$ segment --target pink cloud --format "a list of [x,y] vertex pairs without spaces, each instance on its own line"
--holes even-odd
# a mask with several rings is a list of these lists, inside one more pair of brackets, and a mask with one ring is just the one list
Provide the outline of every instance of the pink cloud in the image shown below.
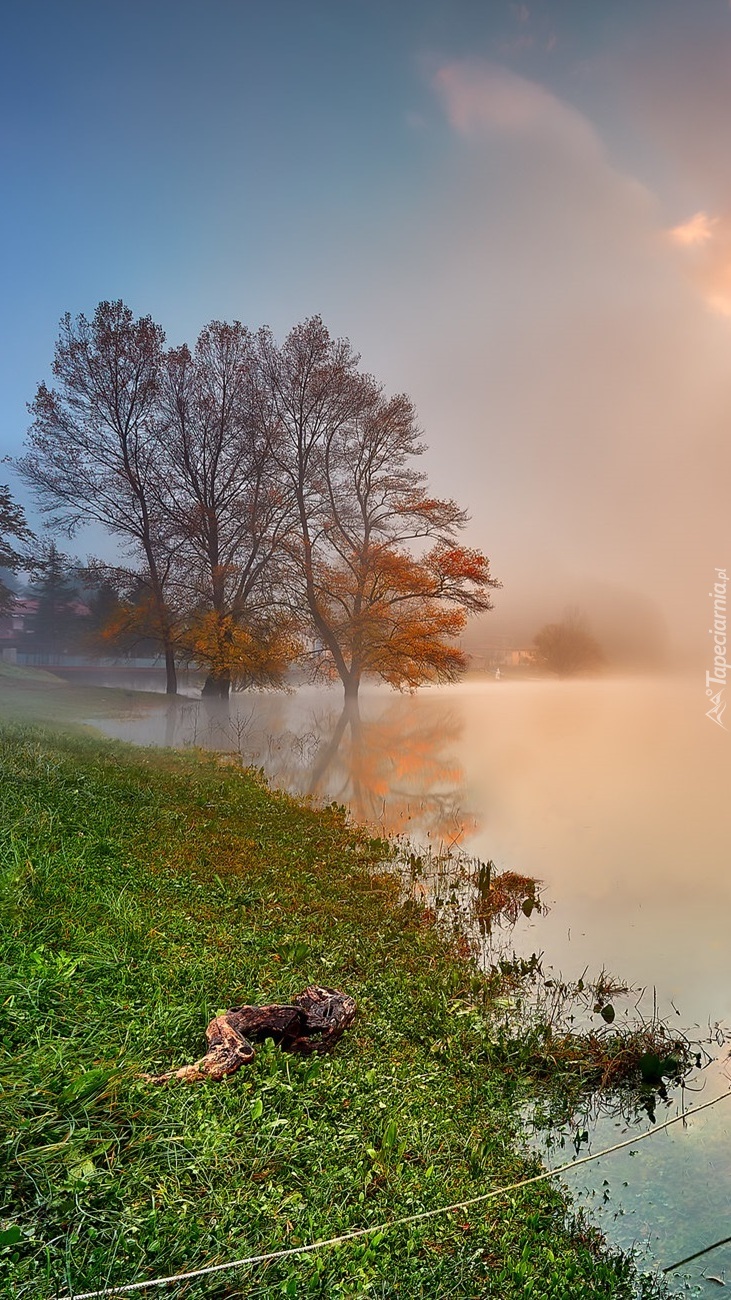
[[713,237],[713,227],[717,225],[719,219],[709,217],[707,213],[700,211],[685,222],[673,228],[668,232],[672,241],[682,246],[691,246],[704,243]]
[[477,135],[490,132],[499,132],[524,135],[551,135],[570,147],[594,154],[601,152],[601,146],[591,125],[582,114],[539,84],[498,65],[478,60],[468,60],[443,64],[434,75],[434,85],[443,102],[448,120],[455,131],[464,135]]
[[731,216],[710,216],[701,210],[687,221],[668,231],[669,238],[684,251],[686,271],[708,306],[716,313],[731,317]]

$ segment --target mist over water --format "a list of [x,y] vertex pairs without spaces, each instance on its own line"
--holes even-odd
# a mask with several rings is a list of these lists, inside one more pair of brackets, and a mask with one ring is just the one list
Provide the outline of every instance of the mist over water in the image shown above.
[[731,838],[731,809],[727,797],[731,763],[729,734],[706,717],[706,696],[694,676],[618,676],[568,681],[475,679],[405,697],[374,688],[363,692],[357,736],[343,718],[340,692],[309,687],[290,695],[239,693],[224,712],[196,699],[152,700],[149,711],[97,723],[109,734],[143,743],[193,745],[236,753],[288,790],[349,805],[355,819],[443,850],[451,846],[542,880],[550,912],[515,933],[516,949],[527,954],[539,946],[567,978],[601,966],[628,981],[655,987],[666,1009],[672,998],[687,1024],[731,1017],[731,950],[725,929],[731,890],[728,855]]

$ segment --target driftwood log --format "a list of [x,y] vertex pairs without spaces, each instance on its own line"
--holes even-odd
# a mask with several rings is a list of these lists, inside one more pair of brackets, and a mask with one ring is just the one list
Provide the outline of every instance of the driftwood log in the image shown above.
[[209,1052],[194,1064],[159,1075],[142,1075],[148,1082],[160,1084],[175,1078],[190,1081],[206,1079],[220,1080],[254,1059],[256,1053],[250,1039],[261,1040],[270,1037],[286,1050],[304,1054],[329,1051],[355,1019],[356,1005],[352,998],[336,990],[311,985],[288,1004],[234,1007],[210,1021],[206,1031]]

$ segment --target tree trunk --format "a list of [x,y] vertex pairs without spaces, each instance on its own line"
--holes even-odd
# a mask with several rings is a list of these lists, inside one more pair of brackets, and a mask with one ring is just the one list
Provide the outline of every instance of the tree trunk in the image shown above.
[[211,673],[209,673],[202,689],[202,697],[217,698],[228,700],[230,691],[231,681],[229,677],[221,676]]
[[357,705],[360,682],[360,676],[356,674],[351,673],[348,677],[343,679],[344,683],[344,695],[346,707],[353,704]]
[[166,691],[166,695],[177,695],[177,672],[173,647],[169,644],[165,644]]

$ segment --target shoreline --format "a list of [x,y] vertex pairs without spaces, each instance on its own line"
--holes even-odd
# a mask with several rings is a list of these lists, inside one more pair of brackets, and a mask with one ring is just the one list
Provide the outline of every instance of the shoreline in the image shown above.
[[[266,787],[256,774],[206,755],[145,751],[110,741],[14,730],[3,732],[3,802],[14,862],[3,898],[14,919],[6,970],[14,966],[9,1127],[19,1168],[12,1191],[18,1214],[1,1222],[22,1230],[8,1295],[55,1295],[113,1281],[118,1285],[256,1251],[305,1242],[462,1199],[537,1170],[538,1162],[521,1144],[519,1110],[532,1085],[518,1058],[498,1068],[494,1048],[496,990],[423,917],[423,909],[400,902],[395,879],[378,870],[385,844],[349,823],[341,809],[312,807]],[[641,1284],[627,1258],[607,1250],[595,1228],[572,1220],[562,1192],[540,1183],[466,1221],[451,1216],[317,1258],[295,1259],[245,1278],[257,1295],[300,1294],[464,1295],[565,1297],[569,1294],[633,1297]],[[329,1057],[300,1059],[265,1044],[253,1065],[225,1082],[149,1090],[134,1076],[141,1070],[181,1065],[202,1052],[205,1024],[224,1005],[287,999],[310,982],[341,988],[358,1002],[357,1022]],[[21,1044],[39,1033],[41,1046],[29,1059]],[[203,1280],[185,1294],[222,1294]],[[23,994],[37,973],[44,996]]]

